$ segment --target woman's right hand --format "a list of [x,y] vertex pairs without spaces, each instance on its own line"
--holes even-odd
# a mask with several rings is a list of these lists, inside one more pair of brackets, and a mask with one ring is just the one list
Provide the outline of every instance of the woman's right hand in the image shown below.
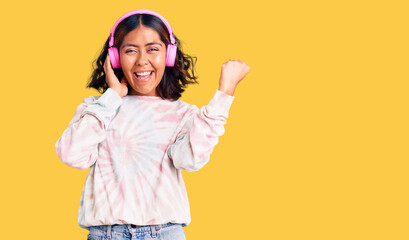
[[117,92],[118,94],[121,98],[127,95],[128,93],[127,81],[124,75],[120,83],[118,79],[114,73],[110,60],[109,55],[108,53],[104,64],[105,78],[105,80],[110,88]]

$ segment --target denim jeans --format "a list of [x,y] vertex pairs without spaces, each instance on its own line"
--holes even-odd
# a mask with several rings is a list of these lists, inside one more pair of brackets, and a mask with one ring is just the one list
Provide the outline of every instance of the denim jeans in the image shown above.
[[86,240],[186,240],[186,235],[183,229],[182,224],[173,223],[169,223],[158,225],[148,225],[138,228],[133,225],[129,224],[120,224],[108,225],[92,226]]

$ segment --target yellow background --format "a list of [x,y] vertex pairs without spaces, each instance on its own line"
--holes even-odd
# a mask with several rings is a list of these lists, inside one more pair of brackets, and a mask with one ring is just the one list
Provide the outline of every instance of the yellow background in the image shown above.
[[183,172],[191,206],[192,223],[185,229],[189,240],[212,239],[395,239],[409,239],[408,178],[408,85],[409,76],[408,25],[408,4],[403,1],[231,1],[15,1],[1,4],[1,124],[1,239],[86,239],[88,232],[77,225],[78,204],[88,171],[81,171],[64,165],[56,154],[54,145],[69,123],[82,99],[99,93],[84,87],[91,72],[91,62],[98,54],[116,20],[131,9],[148,8],[161,13],[172,25],[177,36],[185,43],[184,50],[198,58],[199,85],[189,87],[181,99],[200,107],[208,103],[217,87],[221,65],[230,58],[243,60],[251,66],[250,74],[238,85],[226,128],[207,165],[197,172]]

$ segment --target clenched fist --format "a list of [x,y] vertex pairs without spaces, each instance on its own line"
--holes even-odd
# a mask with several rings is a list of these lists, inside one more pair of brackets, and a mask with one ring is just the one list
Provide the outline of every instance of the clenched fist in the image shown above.
[[229,95],[233,95],[236,87],[239,82],[247,75],[250,70],[250,68],[244,61],[238,60],[228,60],[230,61],[224,63],[222,66],[220,78],[219,83],[219,90]]

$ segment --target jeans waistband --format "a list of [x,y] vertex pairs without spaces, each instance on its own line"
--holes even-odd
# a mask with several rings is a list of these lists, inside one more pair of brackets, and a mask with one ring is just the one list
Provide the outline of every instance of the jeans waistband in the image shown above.
[[149,232],[153,229],[157,231],[161,229],[161,228],[165,228],[170,226],[180,224],[178,223],[173,223],[169,222],[165,224],[153,225],[147,225],[140,227],[136,226],[132,224],[123,224],[105,225],[91,226],[90,229],[94,228],[102,231],[107,232],[109,226],[110,230],[110,231],[122,233],[130,232],[132,229],[132,232],[136,233],[141,232]]

